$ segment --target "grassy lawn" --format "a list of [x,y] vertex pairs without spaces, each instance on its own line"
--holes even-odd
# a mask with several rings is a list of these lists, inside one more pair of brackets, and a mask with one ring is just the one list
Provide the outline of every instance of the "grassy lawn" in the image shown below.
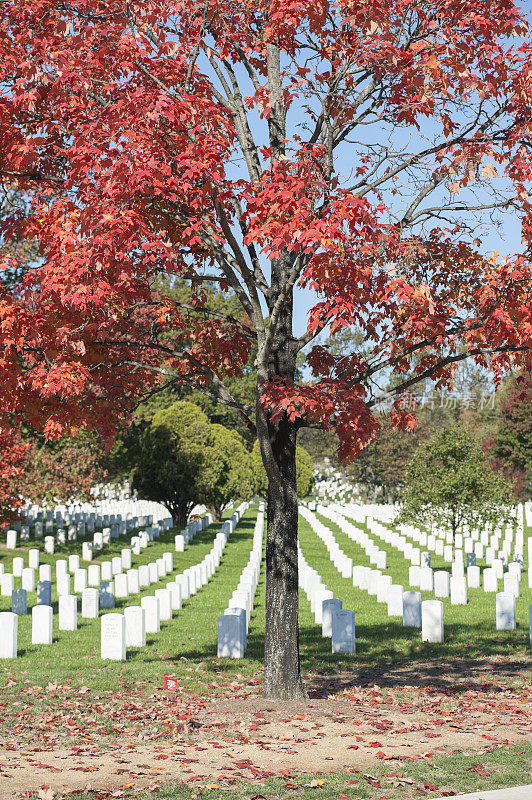
[[[481,589],[468,589],[468,604],[464,606],[451,606],[449,598],[444,599],[444,631],[445,641],[443,645],[422,644],[420,631],[403,627],[401,617],[388,617],[386,604],[377,602],[376,597],[352,585],[352,580],[342,577],[330,559],[325,545],[304,519],[300,518],[300,542],[303,553],[309,564],[320,572],[321,577],[336,597],[342,600],[344,607],[355,611],[356,625],[357,653],[353,659],[371,662],[387,659],[428,657],[435,655],[478,657],[525,655],[529,652],[528,608],[532,601],[532,590],[528,589],[527,576],[523,575],[520,586],[521,594],[516,603],[517,621],[518,626],[516,631],[495,631],[495,593],[486,593]],[[408,569],[410,562],[398,551],[374,536],[380,548],[387,551],[387,574],[391,574],[394,582],[408,588]],[[349,538],[335,523],[317,514],[321,522],[331,529],[339,546],[357,563],[370,566],[370,562],[363,549]],[[432,557],[433,568],[450,570],[441,557]],[[433,593],[422,592],[422,600],[433,598]],[[328,660],[332,666],[334,660],[331,656]]]
[[[223,783],[198,783],[193,788],[181,783],[169,784],[156,791],[145,792],[136,789],[132,795],[138,800],[191,800],[201,795],[213,800],[225,800],[228,796],[237,800],[288,800],[407,800],[423,797],[430,798],[478,790],[487,790],[520,785],[532,772],[532,744],[516,747],[498,748],[481,756],[460,752],[447,756],[421,761],[408,761],[393,765],[377,763],[370,773],[353,770],[324,774],[298,776],[287,770],[283,777],[263,780],[254,785],[242,780]],[[68,795],[79,800],[95,800],[102,795],[88,793],[82,794]]]
[[[99,655],[100,621],[79,618],[77,632],[58,631],[57,626],[57,596],[53,593],[54,619],[54,642],[52,646],[31,645],[31,614],[19,618],[19,658],[0,663],[0,679],[26,680],[36,685],[67,679],[83,683],[95,690],[112,690],[118,679],[139,682],[148,690],[160,684],[162,671],[188,675],[189,687],[200,689],[207,682],[210,686],[213,674],[239,675],[246,680],[260,675],[263,652],[265,589],[265,573],[261,572],[251,620],[246,657],[240,661],[216,658],[216,618],[226,607],[250,554],[257,506],[251,506],[228,541],[219,568],[209,583],[187,601],[171,621],[162,624],[161,633],[148,635],[146,648],[128,650],[126,662],[102,662]],[[445,643],[441,645],[422,644],[419,630],[403,628],[401,617],[387,617],[386,606],[353,585],[351,580],[342,578],[330,560],[324,545],[305,520],[300,518],[300,543],[307,561],[318,570],[328,586],[347,608],[355,609],[356,616],[357,654],[352,656],[332,656],[329,639],[322,639],[320,627],[315,624],[306,595],[300,591],[300,640],[303,672],[335,671],[351,664],[370,665],[389,660],[425,658],[436,655],[478,657],[498,655],[524,655],[528,653],[528,604],[532,602],[532,591],[527,588],[526,575],[521,582],[521,596],[517,602],[518,630],[498,633],[495,629],[495,597],[480,590],[468,590],[468,606],[451,606],[448,599],[444,601]],[[174,553],[174,572],[142,592],[151,594],[189,566],[199,563],[210,549],[219,525],[213,525],[198,533],[183,553]],[[133,567],[153,561],[167,551],[173,551],[174,530],[164,533],[133,559]],[[368,557],[336,524],[322,517],[321,521],[330,527],[340,547],[358,563],[370,565]],[[379,540],[388,553],[388,571],[395,582],[408,586],[408,564],[402,554]],[[53,556],[41,553],[41,563],[52,563],[82,549],[80,541],[61,546]],[[96,564],[119,554],[129,539],[123,537],[105,546],[97,555]],[[140,595],[116,600],[116,610],[140,603]],[[0,556],[8,572],[11,568],[13,551],[2,550]],[[10,610],[10,598],[1,597],[0,610]],[[36,593],[28,594],[28,607],[36,603]],[[447,568],[434,556],[434,568]],[[14,586],[20,586],[21,578],[16,578]],[[192,681],[188,674],[194,663]],[[25,554],[20,547],[15,554]]]
[[[19,658],[0,662],[0,735],[21,741],[35,740],[51,747],[91,742],[104,746],[128,736],[150,741],[171,735],[183,707],[200,708],[212,697],[245,697],[260,690],[264,650],[265,574],[261,572],[251,619],[246,657],[238,661],[216,658],[216,617],[225,610],[250,555],[257,505],[249,508],[227,543],[218,572],[156,634],[148,635],[146,648],[128,650],[126,663],[100,660],[100,621],[78,619],[79,629],[74,632],[58,631],[54,615],[54,642],[52,646],[31,645],[31,615],[19,618]],[[452,607],[449,600],[444,601],[445,643],[441,645],[422,644],[419,630],[403,628],[401,618],[388,618],[385,606],[341,577],[329,558],[325,546],[306,521],[300,517],[300,542],[305,557],[344,605],[356,611],[357,654],[332,656],[330,640],[322,637],[304,593],[300,591],[300,641],[302,673],[312,696],[341,695],[343,686],[373,684],[380,668],[392,677],[400,667],[424,669],[429,683],[447,659],[486,660],[487,668],[483,677],[488,685],[496,666],[488,661],[492,657],[523,662],[528,658],[528,605],[532,600],[525,576],[521,583],[522,595],[517,604],[519,628],[511,633],[495,631],[495,597],[480,590],[468,590],[469,605]],[[145,796],[161,799],[198,797],[198,791],[214,798],[231,795],[237,798],[257,794],[269,800],[299,797],[305,800],[343,800],[437,796],[445,790],[456,792],[481,786],[485,788],[523,783],[530,772],[530,747],[504,747],[482,756],[455,751],[453,756],[388,762],[376,758],[370,774],[355,772],[266,780],[252,790],[243,783],[223,783],[211,789],[175,784]],[[153,561],[167,551],[173,552],[175,572],[142,592],[149,595],[185,569],[200,562],[211,549],[219,524],[198,533],[183,553],[174,553],[174,531],[167,531],[133,559],[133,567]],[[377,539],[388,552],[388,571],[396,583],[408,584],[408,565],[402,554]],[[391,704],[398,697],[416,706],[416,676],[406,685],[388,683],[383,693]],[[332,530],[341,548],[359,563],[370,564],[366,554],[329,520],[320,518]],[[168,721],[169,696],[160,691],[166,671],[179,679],[171,726]],[[128,543],[131,532],[100,550],[95,563],[113,558]],[[51,556],[41,553],[41,563],[51,563],[81,549],[81,542],[70,542]],[[140,595],[116,601],[116,610],[140,603]],[[447,697],[442,705],[452,715],[463,700]],[[2,549],[0,558],[9,572],[14,552]],[[496,677],[499,685],[512,686],[510,674]],[[0,598],[0,610],[10,610],[10,598]],[[435,568],[447,568],[437,557],[432,558]],[[28,598],[29,608],[37,602],[35,593]],[[516,687],[523,689],[522,677],[517,677]],[[57,613],[57,596],[53,595],[53,605]],[[145,797],[136,789],[134,797]]]

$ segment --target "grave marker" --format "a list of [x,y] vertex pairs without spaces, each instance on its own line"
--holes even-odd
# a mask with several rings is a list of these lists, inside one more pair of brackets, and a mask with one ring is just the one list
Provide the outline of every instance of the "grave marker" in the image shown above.
[[32,644],[52,644],[53,628],[53,613],[51,605],[38,605],[33,607],[32,612]]
[[17,588],[13,590],[11,597],[12,605],[11,611],[19,616],[27,614],[27,593],[25,589],[21,588]]
[[403,593],[403,626],[421,628],[422,621],[421,618],[421,593],[417,591],[407,591]]
[[115,660],[124,661],[126,658],[126,621],[124,615],[116,613],[111,613],[102,615],[101,622],[101,658],[104,660]]
[[507,592],[500,592],[496,594],[496,630],[515,630],[516,626],[516,599],[513,593]]
[[73,595],[62,595],[59,599],[59,617],[58,624],[59,630],[73,631],[77,629],[77,597]]
[[335,613],[332,617],[332,653],[356,653],[355,623],[355,612],[343,609]]
[[18,615],[12,612],[0,612],[0,659],[7,658],[17,658],[18,629]]
[[124,608],[124,616],[126,623],[126,647],[144,647],[146,644],[145,611],[141,606],[129,606]]
[[433,643],[443,643],[444,639],[443,608],[443,603],[439,600],[426,600],[421,603],[422,615],[422,641]]
[[99,613],[99,591],[95,588],[87,588],[82,591],[82,618],[93,619],[98,617]]

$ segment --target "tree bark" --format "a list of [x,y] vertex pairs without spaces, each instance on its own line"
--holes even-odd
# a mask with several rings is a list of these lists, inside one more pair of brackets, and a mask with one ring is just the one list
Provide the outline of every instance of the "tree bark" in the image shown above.
[[180,504],[172,503],[166,503],[171,513],[174,527],[181,529],[183,529],[186,527],[188,519],[189,508],[188,504],[184,506]]
[[212,518],[214,523],[220,522],[222,518],[222,511],[220,507],[210,505],[207,509]]
[[285,418],[275,426],[268,424],[271,446],[282,480],[269,480],[267,500],[266,583],[266,615],[264,681],[264,694],[265,698],[287,700],[302,699],[306,696],[302,684],[300,672],[298,617],[299,604],[297,542],[298,538],[298,509],[295,454],[297,428]]

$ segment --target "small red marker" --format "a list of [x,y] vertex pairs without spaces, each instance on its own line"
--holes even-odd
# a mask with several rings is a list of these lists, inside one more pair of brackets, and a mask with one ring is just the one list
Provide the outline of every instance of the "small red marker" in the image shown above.
[[167,673],[164,676],[164,689],[171,692],[177,692],[177,679],[170,677]]

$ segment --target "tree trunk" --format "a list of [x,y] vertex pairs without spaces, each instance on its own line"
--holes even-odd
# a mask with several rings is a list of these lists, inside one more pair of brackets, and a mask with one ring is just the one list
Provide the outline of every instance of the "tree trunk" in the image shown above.
[[271,699],[295,700],[305,698],[300,672],[298,616],[299,605],[297,543],[298,535],[298,509],[295,454],[296,450],[296,428],[286,417],[275,426],[269,424],[269,436],[275,460],[281,475],[281,480],[269,480],[267,500],[266,585],[266,622],[264,676],[264,697]]
[[188,505],[184,506],[180,504],[174,503],[166,503],[169,509],[172,516],[173,524],[175,528],[183,529],[186,527],[188,519],[188,514],[189,510]]
[[220,506],[208,506],[207,509],[212,518],[214,523],[219,523],[222,518],[222,512]]

